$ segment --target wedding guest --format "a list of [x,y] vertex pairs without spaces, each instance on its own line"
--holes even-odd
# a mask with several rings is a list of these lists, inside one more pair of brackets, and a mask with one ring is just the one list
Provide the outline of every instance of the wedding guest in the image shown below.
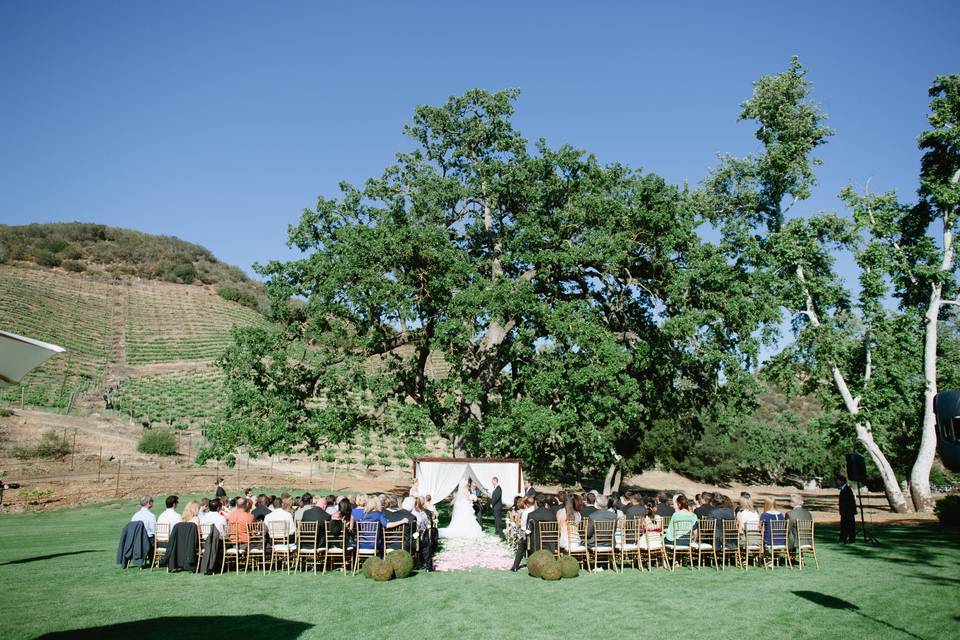
[[557,511],[557,517],[559,532],[559,540],[560,548],[566,550],[581,545],[580,530],[580,524],[582,520],[582,515],[580,512],[582,505],[581,499],[579,495],[574,494],[567,497],[564,507]]
[[155,527],[157,523],[157,518],[152,512],[152,508],[154,503],[152,495],[144,495],[139,499],[140,508],[133,516],[129,522],[139,521],[143,523],[147,536],[152,542],[155,534]]
[[192,523],[196,525],[200,525],[199,510],[200,505],[198,501],[189,501],[186,505],[181,516],[181,522]]
[[247,501],[251,504],[255,504],[255,498],[254,494],[253,489],[248,487],[244,491],[244,496]]
[[[356,521],[361,522],[375,522],[382,525],[381,518],[383,515],[381,502],[378,497],[372,496],[366,500],[363,513]],[[374,549],[375,545],[373,540],[365,535],[359,542],[359,547],[363,549]],[[382,541],[378,534],[376,542],[378,549]]]
[[764,501],[763,511],[759,517],[760,522],[763,523],[764,537],[764,543],[768,545],[773,544],[772,539],[772,533],[768,524],[770,521],[783,520],[784,516],[781,512],[777,510],[775,500],[768,496]]
[[283,543],[288,542],[290,536],[294,535],[296,530],[295,522],[292,514],[293,504],[292,497],[288,497],[275,501],[274,506],[274,510],[264,518],[264,524],[268,531],[270,526],[275,523],[285,523],[288,536],[288,540],[284,540]]
[[217,498],[226,498],[227,494],[224,488],[224,480],[222,477],[217,479],[216,483],[215,496]]
[[588,492],[584,497],[585,504],[581,512],[582,517],[587,517],[596,510],[596,494],[592,492]]
[[[740,502],[742,503],[743,500],[747,500],[752,502],[752,495],[748,492],[744,491],[740,493]],[[739,512],[740,510],[740,503],[738,503],[737,509],[734,511]]]
[[552,510],[551,505],[552,498],[545,494],[537,494],[535,501],[537,508],[529,513],[527,520],[527,539],[532,543],[530,548],[533,551],[543,548],[555,553],[555,549],[551,543],[541,544],[539,536],[539,522],[556,522],[556,513]]
[[598,495],[595,500],[597,509],[588,517],[588,545],[595,545],[595,523],[599,521],[616,521],[617,517],[614,511],[609,508],[609,500],[606,496]]
[[742,535],[748,528],[755,529],[759,527],[760,518],[754,508],[752,500],[748,497],[741,497],[739,507],[736,517],[738,525],[738,529]]
[[795,493],[790,495],[790,502],[791,510],[787,512],[785,517],[789,521],[788,526],[788,547],[791,551],[796,547],[797,533],[797,522],[801,520],[812,520],[812,516],[810,512],[804,508],[802,495]]
[[363,494],[357,494],[355,501],[355,506],[352,510],[352,518],[357,521],[362,520],[367,502],[367,496]]
[[521,525],[525,532],[528,528],[528,522],[529,514],[535,510],[535,499],[526,496],[522,498],[521,505]]
[[331,521],[332,517],[330,513],[326,510],[326,498],[322,497],[313,497],[313,503],[311,508],[303,510],[301,518],[301,522],[306,523],[317,522],[317,545],[319,549],[325,547],[326,524]]
[[169,525],[168,530],[172,530],[173,526],[177,523],[181,521],[181,517],[176,510],[179,501],[178,496],[172,495],[167,497],[165,502],[166,508],[157,519],[157,524],[164,524]]
[[671,505],[668,497],[665,492],[660,492],[658,495],[658,503],[656,509],[656,514],[662,518],[665,517],[672,516],[675,510]]
[[[715,537],[715,542],[718,547],[722,544],[723,536],[723,521],[736,521],[736,515],[733,510],[731,501],[727,496],[718,493],[713,495],[711,501],[712,509],[707,516],[716,520]],[[735,548],[737,543],[731,540],[727,542],[728,548]]]
[[629,504],[623,511],[624,520],[640,519],[641,520],[647,516],[647,509],[642,503],[642,496],[639,494],[631,494],[629,500]]
[[300,507],[295,510],[294,517],[295,522],[298,522],[302,520],[304,512],[315,508],[312,494],[308,493],[302,494]]
[[256,501],[256,506],[251,512],[257,522],[262,522],[266,516],[270,513],[270,509],[268,507],[268,497],[264,494],[258,494]]
[[339,503],[343,496],[337,497],[331,494],[326,496],[324,505],[322,508],[331,516],[338,511],[339,507]]
[[217,528],[222,539],[226,534],[226,518],[221,512],[222,506],[219,499],[213,499],[208,504],[208,510],[201,517],[201,525],[211,525]]
[[537,493],[533,486],[533,483],[531,479],[525,479],[524,484],[525,488],[524,496],[536,499],[535,498]]
[[238,498],[236,507],[226,518],[227,525],[231,540],[235,539],[241,543],[245,543],[249,541],[249,536],[247,526],[255,522],[255,518],[251,512],[250,503],[244,498]]
[[344,498],[339,501],[337,512],[329,519],[330,545],[339,544],[341,533],[344,533],[344,542],[349,550],[353,548],[353,533],[354,529],[352,516],[353,506],[349,499]]
[[204,497],[199,502],[199,511],[201,518],[204,514],[208,512],[209,508],[209,504],[210,500]]
[[696,502],[698,506],[694,509],[694,513],[699,518],[709,517],[709,513],[713,510],[712,499],[712,494],[709,492],[704,492],[697,495]]
[[[678,494],[674,497],[677,508],[671,517],[670,525],[664,535],[666,541],[677,546],[689,546],[690,542],[691,532],[698,526],[698,518],[690,511],[688,499],[682,494]],[[676,535],[681,531],[685,531],[682,535]]]
[[567,492],[561,489],[554,498],[554,501],[550,508],[557,514],[565,505],[567,500]]

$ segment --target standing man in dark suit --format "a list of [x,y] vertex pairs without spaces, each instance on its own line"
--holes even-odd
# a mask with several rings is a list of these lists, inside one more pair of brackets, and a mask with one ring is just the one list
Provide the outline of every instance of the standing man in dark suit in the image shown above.
[[525,479],[525,497],[535,498],[537,494],[532,482],[530,479]]
[[854,543],[856,539],[856,502],[853,492],[846,479],[842,474],[836,478],[840,488],[839,495],[840,529],[840,537],[839,541],[841,544]]
[[503,537],[503,529],[502,510],[503,506],[502,497],[502,490],[499,485],[499,481],[497,477],[492,477],[492,483],[494,488],[491,494],[491,506],[493,513],[496,536]]

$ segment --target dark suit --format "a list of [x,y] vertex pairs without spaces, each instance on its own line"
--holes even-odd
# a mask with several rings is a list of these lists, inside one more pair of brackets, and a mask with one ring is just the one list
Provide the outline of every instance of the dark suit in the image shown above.
[[[717,547],[722,546],[723,530],[723,521],[735,521],[736,517],[732,509],[728,507],[715,507],[710,510],[707,516],[716,520],[715,537],[715,543]],[[728,548],[735,548],[737,543],[735,542],[728,542]]]
[[852,489],[845,482],[840,489],[839,498],[840,526],[840,543],[856,542],[856,501]]
[[708,517],[710,513],[714,508],[710,503],[698,506],[693,512],[698,518],[698,519]]
[[796,547],[797,533],[797,521],[802,520],[812,520],[812,514],[801,506],[797,506],[786,513],[786,518],[788,521],[788,548],[792,550]]
[[[643,528],[643,520],[647,514],[647,510],[643,505],[631,504],[623,510],[625,521],[639,520],[639,527]],[[637,541],[632,534],[624,541],[629,544],[635,544]]]
[[301,517],[301,522],[317,522],[317,547],[321,548],[325,547],[325,524],[331,520],[331,516],[317,506],[304,511]]
[[389,509],[383,512],[383,516],[388,523],[398,522],[406,519],[408,522],[406,526],[403,541],[402,543],[391,542],[386,548],[388,550],[404,548],[409,551],[412,549],[411,536],[411,529],[416,528],[416,517],[408,512],[401,510],[391,510]]
[[491,494],[491,507],[493,512],[495,531],[498,536],[502,536],[504,527],[503,528],[502,511],[503,507],[502,498],[502,491],[500,486],[498,485],[493,490]]
[[593,513],[598,509],[593,505],[584,505],[580,512],[582,517],[590,517],[588,516]]
[[271,512],[266,506],[254,508],[251,512],[254,517],[256,522],[263,522],[264,518]]
[[525,496],[528,497],[535,497],[536,493],[537,493],[534,487],[532,486],[525,491]]
[[[522,559],[526,556],[528,551],[533,552],[540,549],[539,522],[557,522],[556,515],[549,507],[545,508],[541,507],[529,513],[527,519],[526,537],[519,543],[513,564],[512,571],[516,571],[519,569]],[[555,554],[556,549],[554,544],[549,543],[543,548]]]
[[609,509],[598,509],[588,516],[588,528],[587,532],[588,536],[588,546],[593,546],[595,542],[595,522],[600,521],[617,521],[617,516],[615,512]]
[[671,516],[674,514],[674,510],[672,506],[667,502],[661,502],[657,505],[655,513],[659,516],[664,517]]

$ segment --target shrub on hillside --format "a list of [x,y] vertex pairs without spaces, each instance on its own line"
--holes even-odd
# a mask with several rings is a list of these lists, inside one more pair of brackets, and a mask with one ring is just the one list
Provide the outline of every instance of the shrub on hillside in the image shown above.
[[220,284],[216,288],[217,293],[226,300],[236,302],[244,306],[254,309],[258,308],[258,301],[251,291],[241,289],[231,285]]
[[47,430],[42,436],[40,441],[36,445],[19,446],[11,448],[11,453],[14,457],[22,459],[39,458],[48,458],[52,459],[61,458],[65,456],[71,452],[71,448],[68,442],[62,438],[61,434],[52,430]]
[[934,512],[942,524],[953,527],[960,526],[960,495],[953,494],[943,497],[936,501]]
[[65,240],[61,238],[48,238],[36,242],[35,247],[35,251],[44,251],[56,254],[62,251],[68,247],[69,243]]
[[169,456],[176,455],[177,451],[177,446],[176,437],[173,431],[168,429],[153,429],[144,432],[138,445],[138,450],[142,453]]
[[50,267],[58,267],[61,263],[61,259],[55,254],[49,251],[38,249],[35,252],[35,261],[38,265]]
[[73,245],[69,245],[60,252],[61,257],[67,260],[78,260],[82,258],[83,254],[81,250],[77,247]]
[[64,260],[61,266],[67,270],[73,272],[77,272],[77,273],[85,271],[85,265],[82,261],[74,260]]

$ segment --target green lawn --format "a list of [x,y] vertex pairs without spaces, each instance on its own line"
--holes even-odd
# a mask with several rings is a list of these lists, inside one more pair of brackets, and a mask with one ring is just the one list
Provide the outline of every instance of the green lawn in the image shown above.
[[834,529],[819,529],[821,570],[690,571],[643,573],[631,569],[621,576],[608,572],[551,583],[518,574],[488,571],[418,575],[406,580],[377,583],[358,577],[271,574],[211,576],[119,569],[114,563],[118,533],[136,507],[128,501],[47,513],[0,515],[0,638],[75,637],[80,629],[89,638],[227,638],[425,637],[434,638],[608,638],[632,636],[690,638],[937,638],[960,637],[960,549],[957,535],[932,527],[888,527],[878,531],[881,547],[837,547]]

